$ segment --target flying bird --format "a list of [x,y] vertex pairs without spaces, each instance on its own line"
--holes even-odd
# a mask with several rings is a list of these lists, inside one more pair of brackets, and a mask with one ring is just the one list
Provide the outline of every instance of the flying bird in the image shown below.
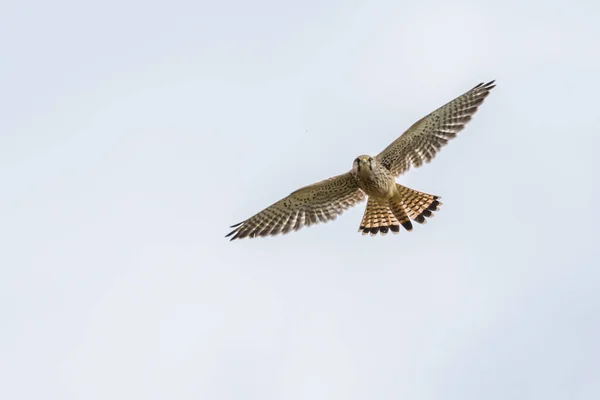
[[230,240],[282,234],[321,222],[333,220],[347,209],[369,198],[359,229],[363,235],[384,235],[389,232],[398,233],[401,226],[409,232],[413,229],[412,221],[422,224],[438,210],[442,204],[439,196],[421,192],[396,183],[395,178],[409,170],[410,166],[418,167],[431,161],[440,149],[459,133],[471,119],[495,85],[492,81],[481,83],[418,121],[375,157],[364,155],[355,158],[350,171],[299,189],[244,221],[232,226],[233,230],[226,237],[232,236]]

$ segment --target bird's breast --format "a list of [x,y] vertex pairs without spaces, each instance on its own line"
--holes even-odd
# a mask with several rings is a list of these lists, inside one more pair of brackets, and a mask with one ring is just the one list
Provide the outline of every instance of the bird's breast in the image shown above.
[[395,184],[394,179],[382,174],[365,173],[367,174],[358,174],[358,181],[361,188],[366,194],[377,199],[386,200],[392,198],[395,193]]

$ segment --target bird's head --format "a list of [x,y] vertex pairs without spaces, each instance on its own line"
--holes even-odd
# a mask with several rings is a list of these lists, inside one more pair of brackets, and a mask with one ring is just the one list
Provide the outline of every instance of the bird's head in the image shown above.
[[354,160],[353,166],[353,170],[357,172],[365,171],[369,171],[372,170],[375,163],[375,161],[371,156],[365,155],[361,155]]

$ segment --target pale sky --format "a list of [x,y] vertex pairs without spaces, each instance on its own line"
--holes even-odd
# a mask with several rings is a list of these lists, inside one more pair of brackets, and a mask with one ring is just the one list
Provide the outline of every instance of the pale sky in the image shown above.
[[[59,1],[5,2],[0,7],[0,383],[1,399],[263,399],[426,399],[487,400],[491,399],[600,399],[600,184],[598,93],[600,89],[600,2],[496,1],[411,2],[405,1],[172,1]],[[442,196],[444,204],[433,220],[411,232],[372,238],[357,234],[364,203],[336,220],[279,237],[228,242],[228,228],[300,187],[349,170],[356,155],[377,154],[416,120],[480,82],[494,79],[498,84],[469,125],[430,163],[399,178],[408,187]]]

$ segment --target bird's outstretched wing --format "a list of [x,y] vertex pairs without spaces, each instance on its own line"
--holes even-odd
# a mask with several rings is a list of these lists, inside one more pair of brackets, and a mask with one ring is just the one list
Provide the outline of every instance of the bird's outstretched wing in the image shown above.
[[230,240],[241,239],[247,237],[252,238],[260,236],[275,235],[301,229],[304,226],[308,226],[321,222],[326,222],[334,219],[345,210],[364,200],[366,195],[358,186],[354,176],[348,172],[299,189],[255,215],[244,221],[231,227],[235,228],[226,237],[232,236]]
[[465,124],[470,120],[489,93],[495,86],[493,81],[486,83],[480,83],[472,89],[441,107],[418,121],[393,142],[376,157],[378,161],[390,170],[395,177],[409,170],[411,164],[415,167],[419,167],[425,162],[430,162],[441,148],[460,131],[464,128]]

